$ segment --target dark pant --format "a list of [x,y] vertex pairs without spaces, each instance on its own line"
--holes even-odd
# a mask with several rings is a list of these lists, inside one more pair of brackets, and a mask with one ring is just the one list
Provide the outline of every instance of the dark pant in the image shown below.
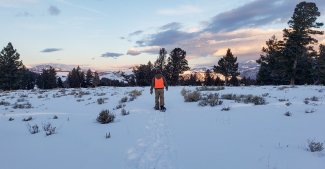
[[155,106],[157,107],[164,106],[164,89],[155,89]]

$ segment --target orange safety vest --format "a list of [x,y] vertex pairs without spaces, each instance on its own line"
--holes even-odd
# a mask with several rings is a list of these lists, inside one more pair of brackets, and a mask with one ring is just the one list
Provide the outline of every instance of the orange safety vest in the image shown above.
[[155,89],[160,88],[164,88],[164,81],[162,77],[161,78],[157,79],[159,78],[155,78],[155,87],[154,85]]

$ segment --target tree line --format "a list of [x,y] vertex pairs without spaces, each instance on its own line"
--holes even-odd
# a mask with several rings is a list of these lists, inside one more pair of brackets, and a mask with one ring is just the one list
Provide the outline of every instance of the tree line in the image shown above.
[[[204,79],[199,79],[197,74],[190,74],[189,77],[179,75],[190,69],[186,56],[186,51],[180,48],[176,48],[171,51],[168,58],[166,48],[161,48],[155,63],[149,62],[146,64],[141,64],[133,68],[133,75],[129,76],[124,76],[127,81],[123,82],[106,78],[100,78],[97,72],[92,72],[90,69],[85,72],[78,66],[70,71],[65,82],[61,78],[57,78],[55,69],[51,67],[48,69],[43,69],[42,73],[38,74],[27,69],[19,59],[20,55],[10,42],[0,53],[0,89],[4,90],[27,89],[32,89],[36,84],[39,88],[46,89],[68,87],[75,88],[86,87],[109,86],[149,86],[154,73],[153,69],[160,69],[170,85],[231,85],[235,86],[240,85],[249,85],[256,84],[260,85],[305,84],[325,84],[325,46],[321,44],[319,45],[317,40],[314,36],[319,35],[323,35],[324,31],[317,30],[324,24],[316,21],[320,14],[315,3],[311,2],[300,2],[296,7],[292,16],[288,23],[289,27],[283,30],[283,39],[279,40],[276,36],[272,36],[266,43],[266,47],[262,47],[262,53],[257,61],[261,66],[255,80],[244,78],[239,78],[237,58],[233,54],[229,48],[225,55],[212,68],[205,71]],[[221,74],[224,78],[222,79],[215,74]],[[314,50],[317,45],[318,51]]]

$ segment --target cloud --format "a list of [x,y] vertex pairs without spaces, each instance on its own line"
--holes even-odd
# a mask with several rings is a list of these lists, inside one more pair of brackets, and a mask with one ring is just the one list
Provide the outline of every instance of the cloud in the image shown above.
[[60,51],[64,49],[56,48],[47,48],[43,50],[40,52],[47,53],[55,52]]
[[56,16],[60,14],[61,12],[59,8],[55,6],[51,5],[48,9],[49,14],[53,16]]
[[163,31],[168,30],[178,30],[182,27],[181,23],[177,22],[173,22],[169,23],[160,27],[159,29]]
[[194,14],[202,12],[203,11],[199,8],[195,6],[191,5],[184,5],[180,6],[176,8],[171,8],[161,9],[156,12],[160,15],[175,16],[183,15]]
[[133,36],[137,36],[143,33],[145,31],[139,30],[134,32],[133,32],[129,34],[129,37]]
[[20,13],[16,14],[16,17],[29,17],[33,16],[33,15],[26,11],[22,12],[18,12]]
[[0,0],[0,7],[5,7],[9,8],[21,6],[28,4],[34,4],[39,2],[39,0]]
[[140,54],[143,53],[158,54],[160,49],[160,46],[148,46],[144,47],[137,47],[129,48],[127,52],[127,55],[130,55],[135,56]]
[[119,53],[105,52],[107,53],[102,54],[101,57],[105,57],[110,58],[111,57],[112,58],[116,58],[121,56],[125,54]]
[[[251,28],[264,26],[270,24],[287,22],[293,14],[295,6],[301,1],[299,0],[272,0],[274,1],[266,0],[256,0],[239,7],[219,14],[213,17],[204,30],[204,31],[215,32],[226,31],[230,31],[242,28]],[[314,1],[321,11],[325,11],[324,9],[325,5],[325,1],[321,0],[314,0]]]
[[[237,8],[220,13],[216,15],[193,31],[193,30],[184,29],[180,23],[176,22],[169,23],[157,28],[157,33],[148,34],[135,42],[138,47],[129,49],[128,53],[135,55],[145,52],[142,50],[138,50],[146,47],[157,46],[163,47],[170,51],[176,47],[180,47],[187,51],[187,55],[189,59],[218,57],[223,56],[229,47],[238,58],[239,61],[243,61],[246,59],[257,59],[260,55],[262,46],[265,46],[265,42],[274,34],[280,39],[282,39],[282,28],[287,27],[286,23],[292,15],[295,7],[300,1],[298,0],[276,0],[272,1],[266,0],[256,0],[245,4]],[[322,14],[325,12],[325,1],[319,0],[314,0]],[[278,28],[274,28],[274,24],[284,25],[284,27]],[[320,42],[324,42],[324,40],[320,38]],[[271,27],[268,29],[264,28],[266,27]]]

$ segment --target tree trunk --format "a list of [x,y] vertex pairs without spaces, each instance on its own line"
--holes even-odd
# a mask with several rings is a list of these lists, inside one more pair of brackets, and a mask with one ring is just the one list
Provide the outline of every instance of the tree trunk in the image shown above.
[[228,76],[225,76],[225,86],[229,85],[228,84],[227,81],[228,83]]
[[295,85],[296,70],[297,64],[297,57],[294,61],[293,67],[292,70],[293,71],[292,74],[290,82],[290,85]]

